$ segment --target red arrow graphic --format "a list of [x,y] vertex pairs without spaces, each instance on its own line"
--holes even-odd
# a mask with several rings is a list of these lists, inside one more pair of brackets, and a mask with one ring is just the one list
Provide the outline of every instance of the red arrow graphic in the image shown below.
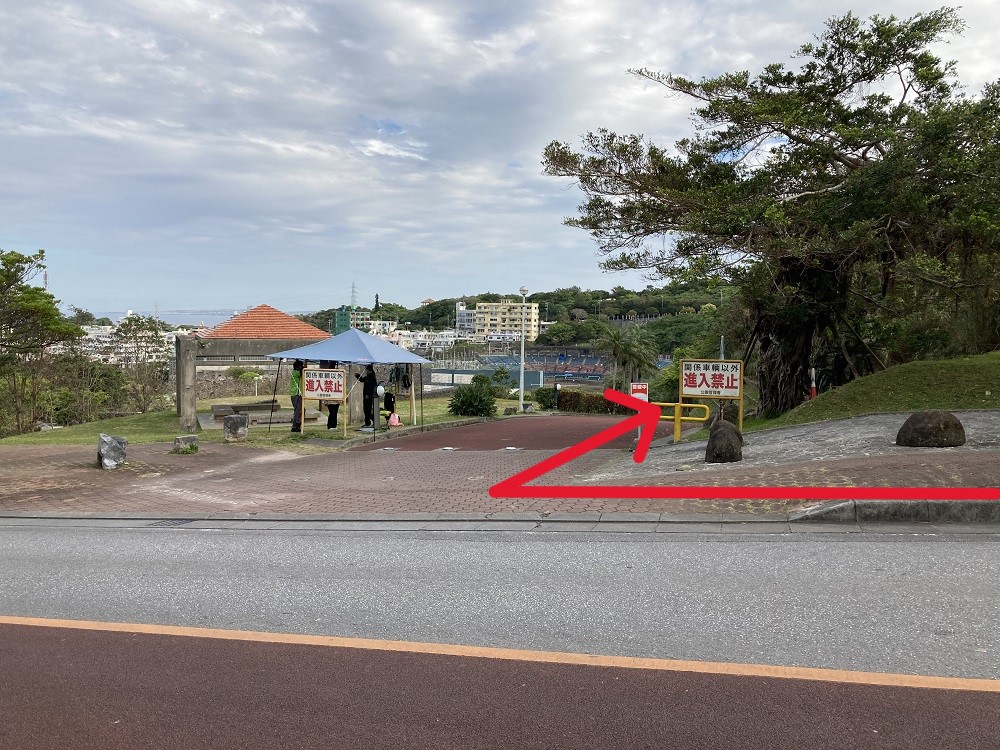
[[642,499],[826,500],[1000,500],[1000,488],[868,487],[771,487],[749,486],[721,487],[697,486],[620,486],[526,485],[532,481],[613,440],[629,431],[642,427],[641,436],[633,454],[634,461],[641,464],[646,458],[661,412],[659,407],[608,388],[603,395],[608,400],[634,410],[638,413],[490,487],[489,493],[492,498]]

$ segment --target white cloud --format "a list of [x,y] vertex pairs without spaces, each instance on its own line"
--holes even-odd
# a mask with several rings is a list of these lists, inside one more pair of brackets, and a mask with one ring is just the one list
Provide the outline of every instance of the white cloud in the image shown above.
[[413,149],[404,148],[378,139],[369,139],[358,145],[358,149],[367,156],[383,156],[404,158],[422,160],[426,159]]
[[[541,151],[551,139],[575,141],[585,132],[603,126],[669,143],[689,132],[689,104],[625,73],[628,68],[647,67],[699,77],[783,60],[821,29],[824,18],[851,9],[839,0],[821,7],[804,0],[777,5],[759,0],[621,0],[513,0],[500,4],[471,4],[457,0],[370,0],[364,3],[254,2],[247,0],[38,0],[29,4],[0,1],[0,145],[7,159],[0,177],[0,248],[49,250],[51,288],[63,301],[92,309],[147,308],[154,299],[174,307],[239,306],[264,302],[295,310],[341,305],[355,280],[365,296],[412,305],[424,298],[529,287],[643,285],[638,276],[602,276],[587,234],[561,226],[581,197],[568,183],[541,176]],[[994,75],[993,5],[977,0],[961,9],[970,31],[940,51],[959,60],[959,72],[974,92]],[[925,7],[897,0],[878,3],[863,12],[910,16]],[[297,263],[320,254],[338,270],[330,278],[297,271]]]

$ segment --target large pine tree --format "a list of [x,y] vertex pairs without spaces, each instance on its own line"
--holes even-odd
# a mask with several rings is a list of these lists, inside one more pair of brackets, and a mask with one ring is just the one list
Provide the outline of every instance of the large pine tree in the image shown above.
[[[981,287],[1000,247],[1000,194],[997,190],[1000,87],[992,84],[974,99],[962,95],[953,67],[930,52],[931,45],[964,26],[954,10],[946,8],[905,19],[873,17],[865,22],[850,14],[829,20],[822,34],[798,50],[801,64],[794,70],[776,62],[756,75],[739,71],[697,81],[642,69],[632,73],[695,101],[696,132],[669,150],[635,135],[619,135],[603,129],[586,135],[581,152],[555,141],[545,149],[544,164],[549,175],[574,178],[585,195],[578,217],[566,221],[591,233],[604,253],[606,269],[644,269],[653,277],[720,276],[739,284],[753,319],[747,352],[754,351],[763,415],[773,417],[799,404],[808,390],[808,371],[820,351],[829,353],[850,376],[879,361],[863,332],[865,316],[952,296],[977,294],[996,303],[997,287]],[[858,349],[871,361],[859,363]]]

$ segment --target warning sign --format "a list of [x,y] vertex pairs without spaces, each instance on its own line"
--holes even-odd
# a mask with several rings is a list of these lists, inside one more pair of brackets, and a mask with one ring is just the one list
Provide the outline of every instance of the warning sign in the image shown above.
[[681,362],[680,383],[680,393],[682,398],[740,399],[742,395],[742,372],[743,362],[739,360],[685,360]]
[[303,373],[303,398],[308,399],[338,401],[343,401],[345,397],[346,370],[322,370],[306,369]]
[[649,383],[630,383],[630,395],[634,398],[648,402],[649,400]]

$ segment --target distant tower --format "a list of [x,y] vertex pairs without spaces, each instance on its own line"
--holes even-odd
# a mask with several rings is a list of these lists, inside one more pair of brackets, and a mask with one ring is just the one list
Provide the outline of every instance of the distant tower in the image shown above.
[[358,304],[357,293],[357,287],[355,282],[352,282],[351,293],[351,307],[356,308]]
[[44,289],[47,290],[48,286],[48,277],[47,270],[43,271],[43,281]]

